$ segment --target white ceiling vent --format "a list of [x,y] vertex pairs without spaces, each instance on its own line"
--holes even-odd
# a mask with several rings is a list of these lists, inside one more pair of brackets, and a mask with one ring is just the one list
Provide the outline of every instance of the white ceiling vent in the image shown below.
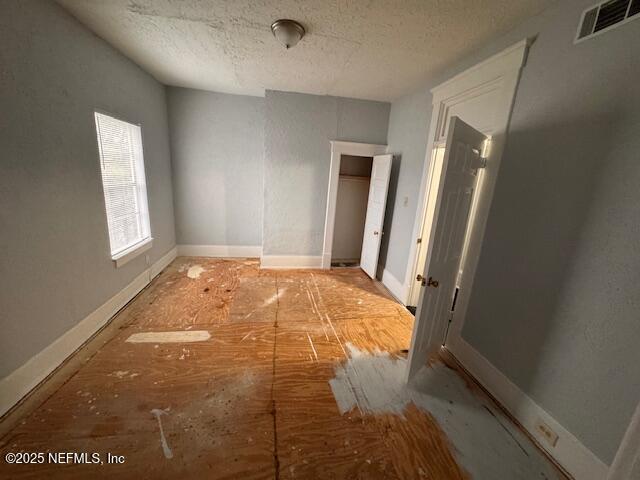
[[640,18],[640,0],[610,0],[595,5],[585,10],[582,14],[575,41],[578,42],[610,30],[636,18]]

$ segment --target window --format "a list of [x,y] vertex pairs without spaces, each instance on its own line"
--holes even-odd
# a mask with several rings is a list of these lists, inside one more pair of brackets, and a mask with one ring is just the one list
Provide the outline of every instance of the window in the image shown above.
[[141,132],[140,126],[128,123],[108,115],[96,112],[95,118],[103,187],[110,243],[111,255],[117,267],[151,247],[150,229]]

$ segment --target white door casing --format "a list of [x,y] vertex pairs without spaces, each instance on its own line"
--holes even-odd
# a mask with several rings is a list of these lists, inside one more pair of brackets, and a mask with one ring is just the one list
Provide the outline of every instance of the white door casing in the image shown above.
[[417,327],[414,331],[409,357],[410,375],[423,365],[429,354],[439,349],[444,342],[463,253],[471,208],[477,184],[479,170],[483,165],[482,153],[487,137],[455,116],[451,118],[442,163],[440,181],[431,188],[438,188],[437,195],[431,196],[435,201],[433,220],[431,232],[427,241],[427,257],[423,277],[422,290],[416,313]]
[[[465,273],[459,278],[459,290],[456,300],[455,316],[446,336],[446,347],[456,355],[462,342],[460,335],[463,327],[490,207],[504,148],[509,122],[521,71],[524,65],[530,42],[525,39],[463,72],[431,90],[433,97],[433,110],[427,142],[427,152],[418,201],[419,206],[413,231],[413,238],[418,239],[425,225],[426,200],[429,195],[429,186],[433,175],[431,160],[434,147],[443,146],[451,116],[456,116],[491,138],[490,147],[486,154],[487,164],[479,175],[477,192],[472,207],[470,227],[467,237],[461,270]],[[406,299],[411,297],[410,293],[418,273],[416,260],[419,244],[411,242],[408,263],[405,277]],[[410,360],[405,376],[408,380],[424,363],[426,359],[410,352]],[[416,317],[412,334],[412,344],[422,344],[422,336],[430,333],[421,324],[421,319]]]
[[[525,39],[454,77],[433,89],[433,112],[429,129],[424,170],[421,184],[413,238],[417,239],[423,230],[425,206],[431,180],[431,157],[433,149],[442,146],[443,135],[447,135],[450,117],[457,116],[492,139],[486,153],[486,166],[479,174],[462,257],[454,317],[447,332],[445,318],[444,327],[446,332],[445,346],[462,364],[510,413],[551,456],[575,478],[623,480],[640,469],[640,455],[637,448],[640,431],[640,415],[636,411],[636,422],[630,426],[610,469],[582,443],[471,345],[463,339],[462,333],[492,199],[504,150],[510,118],[521,71],[524,65],[531,40]],[[426,358],[415,352],[414,344],[419,345],[431,331],[424,324],[425,316],[416,316],[412,337],[412,343],[405,379],[410,379],[425,363]],[[406,299],[416,274],[418,243],[411,243],[405,279]],[[535,429],[541,419],[560,435],[556,447],[545,447],[545,438]]]
[[321,268],[326,269],[331,269],[331,263],[335,221],[340,165],[342,155],[370,157],[386,153],[387,149],[387,145],[358,143],[354,142],[336,141],[330,141],[331,148],[330,167],[324,234]]
[[373,160],[368,200],[363,241],[360,266],[370,277],[375,279],[376,275],[384,219],[389,182],[393,156],[389,154],[374,156]]
[[433,147],[431,160],[429,164],[429,179],[428,190],[425,201],[426,201],[424,220],[420,236],[421,242],[418,246],[413,284],[417,288],[410,288],[406,305],[417,307],[422,289],[418,287],[419,283],[415,278],[418,273],[422,274],[427,256],[427,247],[435,212],[435,208],[439,182],[442,171],[442,164],[445,148],[444,144]]
[[[492,138],[492,146],[490,154],[491,169],[483,180],[483,190],[485,194],[482,205],[478,205],[478,224],[479,234],[470,239],[470,256],[479,251],[486,214],[492,197],[495,178],[500,162],[512,107],[514,100],[521,69],[525,61],[530,41],[525,39],[480,63],[457,75],[431,90],[433,107],[428,136],[424,168],[418,201],[418,209],[412,239],[422,238],[423,231],[428,230],[425,212],[429,186],[434,173],[433,156],[436,149],[444,145],[451,116],[457,116],[473,127]],[[416,306],[420,291],[419,284],[415,282],[416,275],[422,271],[425,254],[421,250],[426,242],[411,242],[409,256],[404,282],[406,304]],[[470,257],[469,265],[465,265],[467,271],[473,273],[476,259]],[[459,298],[462,302],[462,308],[466,308],[466,298]]]

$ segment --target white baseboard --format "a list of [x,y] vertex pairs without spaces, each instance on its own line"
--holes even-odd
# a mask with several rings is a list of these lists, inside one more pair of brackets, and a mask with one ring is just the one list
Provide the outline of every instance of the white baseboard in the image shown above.
[[145,287],[149,284],[151,280],[176,258],[176,248],[173,248],[149,268],[140,273],[135,279],[119,292],[40,352],[0,381],[0,416],[8,411],[60,365],[102,327],[125,305]]
[[[462,364],[514,417],[563,468],[577,480],[603,480],[607,477],[608,466],[602,461],[548,413],[537,404],[492,364],[461,337],[447,338],[447,347]],[[559,437],[555,447],[550,446],[534,427],[539,419],[552,428]]]
[[303,269],[308,268],[317,269],[322,268],[322,256],[291,256],[269,255],[263,255],[261,258],[261,268],[266,269]]
[[260,257],[262,253],[262,246],[231,245],[178,245],[178,256],[192,256],[230,258],[239,258]]
[[379,265],[379,270],[382,269],[382,274],[381,281],[383,284],[390,292],[395,298],[399,302],[403,305],[406,305],[406,289],[402,283],[392,274],[388,270],[383,268]]
[[164,270],[177,256],[177,247],[174,247],[156,262],[150,266],[149,271],[149,282]]

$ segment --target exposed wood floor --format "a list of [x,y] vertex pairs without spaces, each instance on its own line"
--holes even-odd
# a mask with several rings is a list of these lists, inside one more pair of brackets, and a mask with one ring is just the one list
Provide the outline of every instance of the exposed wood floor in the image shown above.
[[[465,384],[455,370],[440,365],[444,388],[432,396],[445,405],[444,417],[409,404],[403,415],[362,413],[357,407],[341,416],[329,383],[353,346],[365,352],[384,351],[403,362],[410,340],[413,317],[358,269],[322,271],[261,271],[257,261],[178,258],[72,361],[34,394],[32,399],[5,420],[0,448],[3,458],[6,452],[98,452],[104,461],[107,452],[127,457],[123,465],[0,465],[1,478],[74,478],[107,477],[129,478],[286,479],[491,479],[564,478],[538,450],[472,385],[455,394],[454,382]],[[202,342],[134,343],[125,341],[134,333],[165,331],[208,331],[212,337]],[[460,421],[470,430],[455,434]]]

